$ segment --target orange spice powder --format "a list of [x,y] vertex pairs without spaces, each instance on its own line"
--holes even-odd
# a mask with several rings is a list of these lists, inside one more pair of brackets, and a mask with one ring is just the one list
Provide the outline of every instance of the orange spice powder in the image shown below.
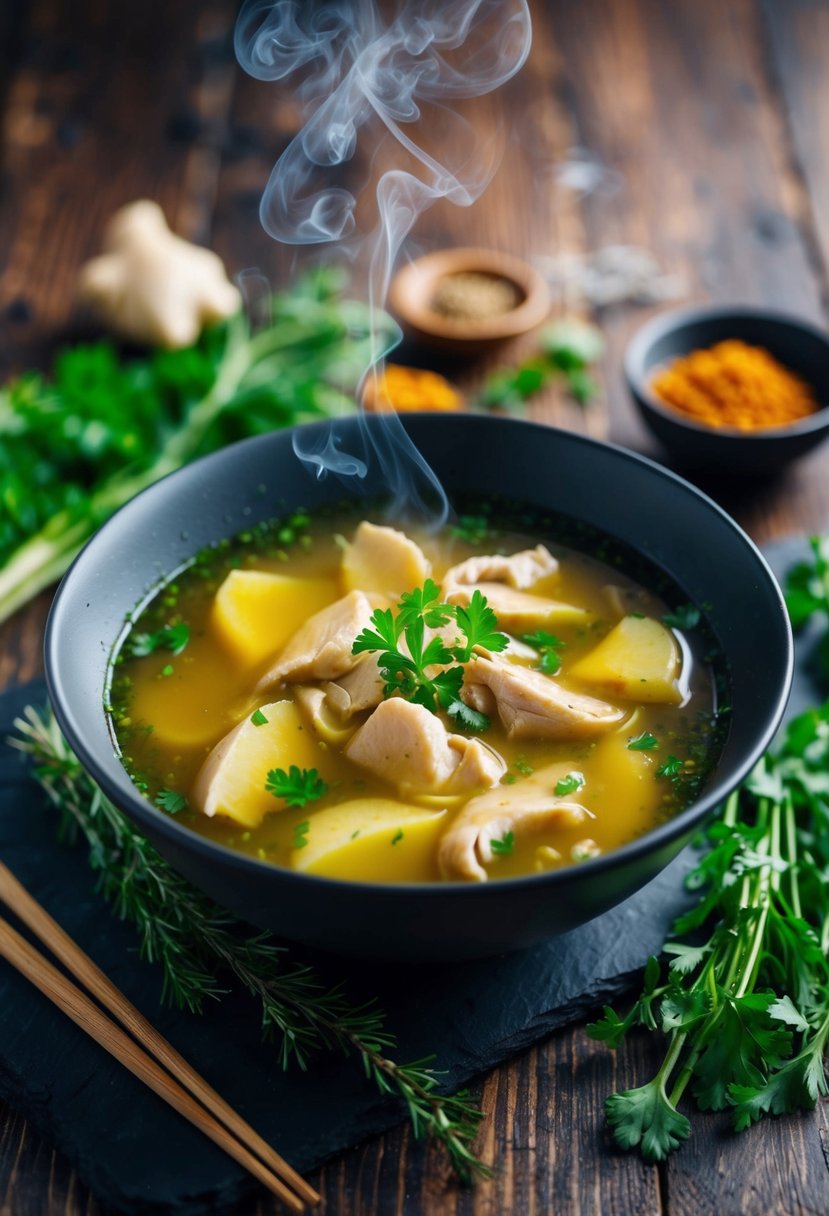
[[807,383],[783,366],[764,348],[752,346],[734,338],[679,358],[653,378],[651,387],[660,400],[692,420],[716,428],[728,427],[746,431],[784,426],[818,411],[819,405]]
[[367,409],[375,411],[455,411],[463,408],[463,399],[457,389],[441,375],[432,371],[388,363],[382,372],[368,378],[364,389],[363,400]]

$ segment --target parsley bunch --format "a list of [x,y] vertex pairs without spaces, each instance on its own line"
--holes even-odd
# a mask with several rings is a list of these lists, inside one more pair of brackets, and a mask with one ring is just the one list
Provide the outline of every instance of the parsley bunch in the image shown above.
[[[489,727],[488,717],[465,705],[459,696],[464,676],[463,665],[469,662],[477,645],[498,653],[509,644],[508,636],[498,631],[496,616],[479,589],[475,590],[467,607],[440,603],[440,588],[428,578],[423,586],[401,595],[396,616],[391,609],[377,609],[371,616],[371,627],[365,628],[354,641],[352,653],[378,653],[378,666],[384,682],[384,695],[388,697],[395,693],[434,712],[443,709],[468,729],[479,731]],[[454,644],[448,646],[439,635],[426,640],[426,629],[440,629],[452,620],[459,630]]]
[[828,1087],[823,1064],[829,1037],[829,702],[793,720],[778,754],[765,756],[744,786],[730,796],[722,816],[706,832],[709,849],[687,880],[690,888],[700,892],[700,902],[674,924],[675,939],[664,947],[671,960],[665,975],[654,957],[645,969],[643,993],[624,1018],[606,1007],[603,1018],[588,1028],[590,1034],[615,1048],[633,1026],[641,1026],[667,1035],[667,1050],[662,1064],[649,1084],[608,1097],[607,1117],[619,1146],[639,1149],[646,1160],[660,1161],[690,1135],[691,1124],[677,1104],[689,1088],[700,1110],[728,1110],[735,1130],[743,1130],[763,1116],[812,1108]]
[[322,268],[271,300],[271,322],[252,334],[242,314],[206,330],[192,347],[126,358],[107,340],[66,348],[57,357],[50,377],[28,372],[0,390],[0,623],[60,575],[100,524],[139,491],[186,463],[235,440],[312,419],[346,413],[354,408],[354,391],[370,358],[370,327],[367,307],[340,297],[345,283],[337,270]]
[[824,680],[829,680],[829,536],[810,537],[811,558],[797,564],[789,571],[785,584],[785,600],[793,628],[797,631],[816,618],[823,618],[825,628],[817,643],[813,658],[819,676]]

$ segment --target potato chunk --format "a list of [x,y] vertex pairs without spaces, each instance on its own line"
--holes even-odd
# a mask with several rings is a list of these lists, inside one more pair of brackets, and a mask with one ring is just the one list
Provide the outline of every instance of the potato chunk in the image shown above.
[[678,685],[681,663],[680,650],[671,632],[657,620],[645,617],[626,616],[607,635],[597,647],[573,666],[569,674],[609,695],[646,703],[680,704],[684,697]]
[[283,803],[265,790],[268,770],[280,767],[286,770],[293,764],[301,768],[315,768],[324,753],[310,731],[305,728],[297,707],[288,700],[261,705],[261,712],[268,720],[258,727],[247,717],[217,743],[209,754],[197,776],[191,800],[194,807],[209,817],[218,815],[231,819],[247,828],[258,827],[268,812],[283,809]]
[[292,851],[290,863],[294,869],[335,878],[370,881],[403,881],[407,875],[433,865],[437,838],[445,818],[445,810],[426,809],[384,798],[370,798],[345,802],[310,815],[306,846]]
[[211,613],[211,627],[226,648],[245,665],[256,665],[280,649],[308,618],[338,597],[338,587],[332,578],[300,578],[252,570],[233,570],[228,574],[217,593]]

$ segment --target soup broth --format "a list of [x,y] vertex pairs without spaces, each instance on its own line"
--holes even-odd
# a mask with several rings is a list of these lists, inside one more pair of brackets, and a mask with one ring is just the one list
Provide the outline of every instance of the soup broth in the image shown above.
[[[713,683],[695,627],[700,615],[667,588],[665,599],[611,563],[476,514],[433,534],[418,526],[363,521],[346,511],[341,516],[295,514],[202,552],[137,614],[114,662],[109,709],[123,763],[139,788],[159,809],[203,836],[267,862],[337,879],[389,882],[483,881],[534,873],[579,863],[629,842],[675,813],[697,795],[717,748]],[[415,673],[407,666],[421,642],[427,659]],[[397,657],[393,663],[383,638],[397,631]]]

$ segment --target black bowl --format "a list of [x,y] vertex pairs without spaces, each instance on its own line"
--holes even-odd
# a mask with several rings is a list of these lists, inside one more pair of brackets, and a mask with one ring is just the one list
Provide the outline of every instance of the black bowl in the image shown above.
[[[342,882],[291,872],[231,851],[188,830],[143,799],[118,761],[103,706],[110,661],[128,614],[164,576],[177,569],[204,546],[298,505],[309,507],[372,495],[379,486],[313,480],[294,455],[290,431],[250,439],[200,460],[146,490],[115,515],[86,546],[63,581],[52,608],[46,635],[46,669],[50,694],[60,724],[77,755],[107,795],[133,819],[177,870],[234,913],[285,937],[336,952],[427,960],[471,958],[527,946],[584,922],[624,899],[656,875],[680,850],[707,815],[744,778],[768,744],[782,716],[791,683],[792,637],[779,588],[756,547],[718,506],[674,474],[625,450],[547,427],[482,416],[409,415],[404,425],[451,495],[496,494],[584,521],[638,551],[672,578],[686,599],[706,606],[710,625],[728,659],[732,723],[720,758],[702,796],[679,816],[618,851],[563,871],[483,884],[386,885]],[[356,418],[335,424],[340,446],[350,450],[360,442]]]
[[[794,316],[743,306],[711,306],[669,312],[653,319],[638,331],[627,348],[624,364],[628,387],[649,429],[683,466],[721,474],[757,475],[772,472],[824,441],[829,431],[829,335],[810,323]],[[696,349],[704,349],[730,337],[767,349],[779,362],[808,382],[822,408],[812,415],[784,427],[748,432],[730,428],[714,428],[692,421],[659,400],[650,387],[656,369]]]

